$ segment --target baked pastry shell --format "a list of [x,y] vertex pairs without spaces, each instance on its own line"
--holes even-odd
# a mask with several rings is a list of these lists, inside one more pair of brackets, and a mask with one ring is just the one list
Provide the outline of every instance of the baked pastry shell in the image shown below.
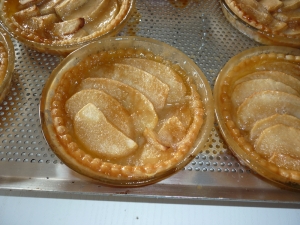
[[38,42],[30,39],[26,38],[18,32],[16,30],[12,29],[10,19],[5,17],[6,13],[5,14],[3,10],[3,6],[4,0],[0,0],[0,23],[1,27],[5,30],[14,38],[23,43],[27,46],[37,51],[50,54],[57,55],[65,56],[69,54],[73,51],[87,44],[101,39],[107,37],[111,37],[116,35],[123,29],[130,17],[134,8],[136,0],[130,0],[124,11],[125,15],[117,19],[117,23],[110,28],[105,29],[102,31],[97,31],[89,35],[82,38],[77,38],[76,40],[70,39],[65,40],[67,41],[62,41],[51,43]]
[[257,42],[265,45],[296,47],[300,47],[300,39],[298,38],[294,38],[282,35],[280,33],[278,34],[269,33],[262,30],[260,30],[244,21],[235,14],[229,7],[225,1],[226,0],[220,0],[221,7],[224,14],[226,18],[230,23],[233,26],[242,33],[247,36],[251,39]]
[[14,46],[10,38],[9,34],[2,29],[0,27],[0,40],[4,46],[7,52],[7,65],[4,77],[2,81],[0,83],[0,103],[2,102],[8,93],[10,89],[13,76],[14,68],[15,55]]
[[[253,171],[275,184],[281,187],[300,190],[300,172],[280,168],[276,165],[266,160],[252,148],[250,151],[248,147],[252,143],[248,143],[241,134],[236,124],[232,126],[237,134],[234,138],[231,131],[228,127],[227,124],[230,119],[226,118],[228,116],[223,113],[228,109],[222,107],[226,104],[225,101],[230,100],[224,98],[223,85],[225,83],[230,85],[230,80],[228,74],[240,63],[248,59],[262,54],[274,56],[285,60],[293,59],[300,63],[300,50],[295,48],[276,46],[260,46],[262,47],[257,47],[246,50],[236,55],[230,59],[220,71],[217,77],[214,88],[213,93],[215,104],[215,114],[219,129],[229,148],[242,165],[248,166]],[[243,148],[245,145],[249,145]]]
[[[180,170],[190,162],[203,148],[208,139],[210,133],[212,129],[214,121],[214,115],[213,100],[210,86],[205,76],[196,64],[186,55],[180,51],[166,44],[159,41],[147,38],[137,37],[114,37],[108,38],[95,42],[89,44],[73,52],[64,59],[54,70],[50,76],[43,90],[40,105],[40,115],[43,133],[45,138],[52,149],[61,160],[69,167],[79,173],[95,179],[105,185],[123,187],[138,186],[142,186],[155,183],[170,176]],[[193,146],[183,158],[180,162],[166,169],[149,176],[137,177],[134,176],[125,178],[106,177],[100,174],[94,173],[87,173],[85,168],[74,165],[71,158],[66,156],[64,148],[58,140],[54,128],[52,119],[50,113],[50,106],[53,95],[59,81],[64,73],[86,57],[94,53],[103,51],[116,50],[121,49],[140,49],[148,51],[169,61],[180,66],[194,82],[197,86],[197,90],[200,95],[204,110],[203,123]]]

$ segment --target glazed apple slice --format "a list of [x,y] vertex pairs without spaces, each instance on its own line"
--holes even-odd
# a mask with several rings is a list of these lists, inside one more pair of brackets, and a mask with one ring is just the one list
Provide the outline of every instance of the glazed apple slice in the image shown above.
[[152,146],[156,149],[162,151],[168,150],[166,149],[169,148],[159,141],[159,137],[158,137],[157,133],[154,132],[154,131],[147,128],[146,128],[143,133],[143,135],[146,139],[146,143],[150,144]]
[[84,26],[85,22],[83,18],[79,18],[75,19],[61,22],[59,23],[55,23],[53,29],[53,34],[61,37],[76,33],[77,32]]
[[106,64],[102,66],[97,70],[92,72],[91,73],[90,77],[107,78],[119,81],[128,85],[136,89],[146,96],[152,103],[155,109],[158,110],[162,109],[165,106],[167,97],[169,92],[169,87],[167,85],[151,74],[132,66],[124,64],[115,63],[113,64]]
[[280,19],[282,21],[289,23],[296,23],[300,21],[300,8],[293,10],[291,10],[286,12],[282,12],[274,14],[274,17]]
[[260,0],[259,3],[262,4],[264,8],[270,12],[272,12],[279,9],[283,4],[283,2],[279,0]]
[[235,0],[237,1],[237,5],[252,18],[253,18],[259,23],[269,27],[274,31],[279,31],[283,30],[287,28],[287,24],[278,20],[274,18],[273,17],[269,12],[260,2],[253,0]]
[[284,2],[283,0],[284,4],[280,9],[281,12],[283,12],[296,9],[299,7],[300,7],[300,1],[298,0],[284,0]]
[[63,1],[64,0],[49,0],[51,1],[47,1],[40,5],[39,8],[42,15],[50,14],[51,13],[55,13],[55,11],[54,7]]
[[141,133],[146,129],[144,128],[154,129],[158,121],[158,117],[151,102],[140,92],[133,88],[127,85],[117,81],[109,79],[103,78],[88,78],[84,80],[80,83],[79,90],[89,89],[93,89],[102,90],[116,99],[117,99],[130,114],[133,120],[134,126],[136,130]]
[[17,22],[22,23],[20,24],[25,23],[32,17],[40,16],[40,12],[39,8],[35,5],[32,6],[27,8],[26,8],[13,14],[13,16]]
[[277,124],[281,124],[299,129],[300,129],[300,119],[297,118],[293,116],[285,114],[281,115],[280,114],[276,114],[271,116],[257,121],[253,126],[250,132],[250,138],[252,141],[258,138],[262,131],[269,127],[273,126]]
[[234,107],[238,107],[245,99],[249,97],[253,94],[257,92],[265,91],[269,90],[285,92],[291,94],[299,96],[298,92],[289,86],[286,85],[280,82],[275,81],[271,79],[254,79],[252,80],[246,81],[239,84],[235,86],[235,87],[232,94],[231,99],[232,102]]
[[54,23],[58,22],[59,20],[55,14],[47,14],[49,15],[45,15],[36,17],[32,17],[29,19],[29,23],[28,23],[30,27],[34,29],[39,30],[51,29]]
[[64,20],[68,20],[77,18],[81,17],[85,19],[88,22],[92,21],[100,15],[104,13],[108,5],[109,1],[113,1],[111,0],[87,0],[81,7],[75,8],[77,9],[69,13],[64,16],[63,17]]
[[236,116],[237,118],[237,123],[240,129],[248,131],[250,130],[255,122],[261,119],[271,116],[275,114],[288,114],[296,117],[300,119],[300,98],[294,95],[282,92],[274,91],[264,91],[262,92],[258,92],[247,98],[238,108]]
[[243,82],[255,79],[271,79],[275,81],[280,82],[288,86],[289,86],[295,90],[300,94],[300,80],[292,76],[282,72],[278,71],[259,71],[247,75],[239,79],[234,83],[233,87],[234,87],[238,84]]
[[293,127],[287,126],[282,124],[278,124],[271,127],[265,129],[260,135],[256,141],[254,147],[257,152],[267,157],[271,157],[275,153],[283,154],[288,155],[294,158],[300,159],[300,130]]
[[64,21],[65,21],[65,17],[66,17],[72,13],[72,12],[80,7],[85,4],[88,0],[63,0],[61,3],[57,4],[54,8],[57,15]]
[[95,106],[104,114],[108,121],[121,131],[127,136],[134,139],[134,130],[131,116],[125,108],[115,99],[109,95],[102,91],[94,89],[88,90],[83,90],[75,93],[72,97],[68,99],[65,105],[65,109],[69,117],[73,120],[78,111],[82,108],[89,103],[93,104]]
[[133,66],[155,76],[164,83],[168,85],[170,88],[169,93],[167,99],[167,103],[171,103],[180,101],[186,94],[186,87],[183,82],[182,78],[173,70],[169,67],[161,63],[152,60],[136,58],[124,58],[117,62]]
[[299,26],[292,29],[285,30],[283,33],[287,35],[300,35],[300,27]]
[[90,103],[85,106],[76,114],[73,122],[74,126],[74,131],[76,136],[86,149],[94,154],[107,157],[114,158],[118,158],[126,156],[134,152],[138,147],[136,143],[121,132],[108,122],[103,113],[99,110],[92,104]]
[[45,0],[19,0],[19,2],[21,5],[32,4],[37,4],[35,5],[39,4]]
[[173,147],[184,138],[187,133],[187,131],[184,127],[180,120],[176,117],[172,117],[165,121],[165,122],[161,128],[158,133],[159,139],[162,144],[169,147]]
[[[112,23],[115,17],[116,18],[118,15],[118,13],[122,13],[118,4],[118,1],[116,0],[104,0],[106,1],[102,3],[101,8],[97,9],[98,13],[96,13],[92,14],[98,17],[96,18],[94,18],[91,22],[91,18],[89,18],[89,20],[86,25],[84,29],[89,33],[93,33],[95,31],[100,31],[104,29],[108,25]],[[102,11],[102,6],[105,9],[103,10]]]
[[273,163],[279,167],[286,168],[291,170],[300,171],[300,162],[299,158],[294,158],[288,155],[275,152],[271,157],[270,157],[268,161]]
[[300,79],[300,65],[289,62],[279,61],[281,62],[268,62],[261,65],[257,67],[257,70],[278,71],[288,74],[295,77],[295,78]]

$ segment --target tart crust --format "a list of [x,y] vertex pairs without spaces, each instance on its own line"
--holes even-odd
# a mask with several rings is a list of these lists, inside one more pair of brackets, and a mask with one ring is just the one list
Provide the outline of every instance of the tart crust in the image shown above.
[[229,22],[240,31],[258,42],[268,45],[281,45],[293,47],[299,47],[300,39],[300,24],[299,15],[300,5],[299,3],[289,6],[287,1],[272,1],[264,0],[266,1],[248,0],[221,0],[222,9]]
[[[241,82],[245,82],[251,73],[256,75],[252,79],[260,79],[259,73],[262,72],[265,79],[267,74],[271,74],[270,68],[266,65],[277,65],[283,62],[296,66],[300,66],[300,58],[299,51],[291,48],[281,47],[260,47],[258,48],[250,49],[234,57],[227,63],[218,77],[215,85],[216,113],[219,124],[223,135],[233,152],[241,162],[260,174],[269,179],[278,183],[284,184],[294,188],[300,188],[300,167],[294,166],[300,162],[299,155],[295,156],[291,150],[291,155],[275,152],[271,157],[256,151],[255,140],[251,139],[251,125],[247,124],[247,130],[238,124],[238,111],[240,107],[233,104],[231,97],[235,87]],[[265,94],[275,94],[279,96],[290,96],[298,101],[298,96],[278,91],[259,91],[247,98],[241,105],[245,103],[255,96],[261,96]],[[273,110],[273,114],[279,113],[284,115],[290,113],[285,109],[282,111],[270,107],[270,110]],[[269,72],[267,73],[264,70],[260,71],[263,67],[268,68]],[[262,116],[262,113],[256,113],[257,117]],[[289,163],[284,161],[289,159],[293,160]],[[249,118],[256,118],[252,114]],[[300,105],[298,108],[292,110],[300,110]],[[300,120],[299,116],[294,119]],[[258,120],[257,123],[263,123]],[[278,98],[278,102],[282,101]],[[271,125],[278,126],[273,124]]]
[[[195,148],[200,130],[202,129],[205,118],[205,111],[204,106],[196,86],[183,69],[167,60],[146,50],[140,49],[122,49],[110,51],[102,51],[90,55],[68,70],[63,74],[54,92],[51,101],[50,117],[53,122],[53,129],[58,142],[61,147],[51,146],[55,153],[71,168],[83,174],[101,181],[110,185],[121,185],[127,184],[136,186],[151,183],[151,179],[157,181],[177,171],[181,163],[186,163],[191,160],[194,156],[190,155],[191,149]],[[163,109],[156,109],[158,120],[156,128],[137,134],[135,139],[139,145],[139,149],[134,153],[120,159],[112,159],[94,154],[82,145],[74,133],[71,120],[68,116],[65,109],[65,103],[73,94],[77,92],[81,82],[88,78],[91,73],[104,64],[111,64],[124,58],[141,58],[163,64],[175,72],[180,78],[185,86],[186,93],[178,102],[170,104],[166,104]],[[173,137],[171,146],[165,146],[160,142],[158,133],[164,122],[168,120],[176,110],[181,110],[183,114],[188,111],[187,117],[189,121],[177,122],[175,126],[186,126],[180,130],[180,141]],[[160,153],[152,154],[153,150]],[[183,131],[187,133],[182,137]],[[172,127],[172,123],[166,126]],[[180,120],[185,117],[179,117]]]
[[[67,54],[81,46],[89,42],[107,35],[111,36],[116,34],[124,25],[129,16],[135,0],[115,0],[118,8],[117,9],[114,17],[102,26],[93,31],[86,32],[84,29],[84,24],[95,21],[89,21],[82,18],[75,18],[73,23],[68,24],[69,20],[65,21],[59,18],[59,16],[55,14],[55,10],[42,11],[41,6],[48,1],[36,2],[34,1],[24,5],[20,4],[18,0],[1,0],[1,19],[9,32],[22,42],[37,50],[49,53],[58,54]],[[23,22],[35,18],[41,18],[39,24],[42,24],[45,20],[41,17],[45,17],[49,15],[55,15],[56,20],[52,19],[49,23],[51,25],[44,26],[39,30],[33,29],[37,26],[32,26],[26,22]],[[61,32],[70,35],[55,35],[56,32],[52,31],[54,21],[56,25],[60,25],[60,23],[66,23],[66,25],[56,26],[60,28],[55,30],[68,29],[68,32],[61,31]],[[81,26],[77,26],[74,31],[70,31],[72,25],[76,22],[76,20],[80,20]],[[53,4],[52,9],[57,5]],[[21,20],[17,18],[21,16]],[[102,15],[103,13],[98,14]]]

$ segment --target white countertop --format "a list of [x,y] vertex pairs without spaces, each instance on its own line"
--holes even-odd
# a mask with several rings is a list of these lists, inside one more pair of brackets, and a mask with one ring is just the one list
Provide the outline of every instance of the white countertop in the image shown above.
[[214,202],[198,202],[191,200],[182,201],[180,200],[156,199],[142,199],[129,197],[98,197],[93,200],[93,196],[86,198],[80,198],[80,196],[75,198],[64,198],[50,194],[42,195],[38,193],[26,193],[15,191],[0,191],[0,225],[28,224],[33,225],[49,225],[70,224],[74,225],[81,224],[97,225],[112,224],[168,224],[172,225],[181,224],[220,224],[224,225],[228,224],[232,225],[236,224],[240,225],[257,224],[287,225],[300,223],[300,209],[294,208],[279,208],[275,205],[265,207],[243,206],[239,203],[227,203],[221,206],[216,205]]

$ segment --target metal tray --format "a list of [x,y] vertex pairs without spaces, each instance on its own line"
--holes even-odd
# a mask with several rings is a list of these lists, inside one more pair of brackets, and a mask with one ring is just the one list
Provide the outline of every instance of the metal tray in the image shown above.
[[[184,200],[190,199],[214,201],[218,204],[228,201],[261,205],[261,203],[280,204],[299,208],[300,200],[300,192],[280,188],[258,176],[238,162],[231,153],[221,137],[216,124],[203,151],[188,165],[184,169],[171,177],[156,184],[144,187],[123,189],[101,186],[98,182],[79,175],[66,167],[55,155],[45,141],[41,129],[39,117],[39,108],[40,94],[47,79],[51,72],[59,63],[62,58],[37,52],[30,49],[13,39],[16,54],[15,67],[15,72],[10,92],[0,107],[0,191],[38,191],[43,193],[74,194],[82,197],[91,195],[106,196],[127,196],[145,198],[179,199]],[[137,0],[135,10],[131,19],[119,35],[133,35],[153,38],[167,43],[179,49],[189,56],[201,69],[206,76],[212,87],[220,69],[232,57],[243,50],[260,45],[242,34],[229,24],[222,12],[218,0],[193,0],[185,1],[163,0]]]

